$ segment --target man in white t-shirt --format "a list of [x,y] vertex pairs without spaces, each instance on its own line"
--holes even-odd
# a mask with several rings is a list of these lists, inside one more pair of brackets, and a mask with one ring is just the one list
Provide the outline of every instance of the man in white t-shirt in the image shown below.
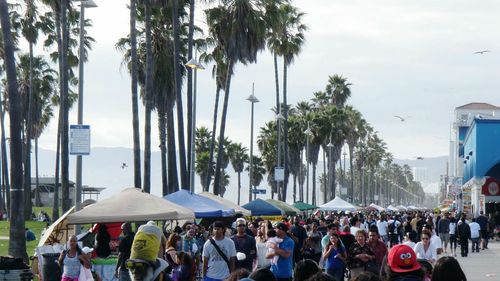
[[387,244],[389,240],[388,233],[388,224],[385,215],[381,215],[380,220],[377,221],[377,226],[379,234],[385,244]]
[[477,223],[475,218],[473,218],[471,223],[469,223],[470,230],[471,234],[472,248],[472,252],[479,252],[480,236],[480,231],[481,229],[479,224]]
[[213,240],[220,250],[229,261],[229,265],[222,256],[221,256],[216,248],[210,240],[206,241],[203,247],[203,259],[202,276],[205,281],[220,281],[226,279],[235,268],[236,252],[234,241],[224,236],[225,231],[225,227],[223,223],[219,221],[213,222]]

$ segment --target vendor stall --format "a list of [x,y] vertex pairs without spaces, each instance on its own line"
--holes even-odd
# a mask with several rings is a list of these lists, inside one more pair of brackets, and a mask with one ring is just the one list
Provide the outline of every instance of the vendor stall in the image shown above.
[[294,216],[300,213],[301,211],[298,209],[282,201],[280,201],[272,199],[266,199],[267,202],[284,211],[285,215],[290,216]]
[[241,214],[244,216],[251,216],[251,212],[248,210],[239,206],[231,201],[221,197],[209,192],[203,192],[198,195],[203,196],[208,198],[214,201],[229,208],[235,209],[234,210],[236,215],[237,214]]
[[204,218],[223,217],[227,217],[234,216],[235,212],[234,209],[223,205],[215,201],[204,196],[198,195],[186,190],[179,190],[179,191],[169,194],[163,197],[167,201],[177,204],[191,210],[194,214],[196,218]]
[[284,211],[270,203],[265,201],[261,199],[256,199],[242,206],[244,208],[251,211],[252,212],[252,216],[279,216],[284,215]]
[[305,211],[317,209],[318,208],[317,206],[302,202],[303,201],[297,201],[291,206],[293,206],[301,211]]
[[334,199],[327,203],[320,206],[319,205],[319,210],[326,211],[356,211],[356,207],[349,203],[344,200],[338,196],[334,198]]

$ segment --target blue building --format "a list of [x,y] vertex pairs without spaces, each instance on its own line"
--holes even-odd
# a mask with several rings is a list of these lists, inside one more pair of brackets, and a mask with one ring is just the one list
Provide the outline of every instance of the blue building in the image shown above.
[[487,212],[486,206],[490,203],[500,202],[500,192],[498,187],[500,186],[500,119],[486,118],[482,116],[476,116],[473,120],[471,125],[467,128],[463,143],[459,152],[463,160],[463,174],[462,201],[463,211],[478,215],[480,211]]

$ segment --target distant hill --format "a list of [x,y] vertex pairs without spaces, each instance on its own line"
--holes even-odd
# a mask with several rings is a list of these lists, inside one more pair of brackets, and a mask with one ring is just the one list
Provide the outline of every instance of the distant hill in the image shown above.
[[[133,154],[131,148],[113,147],[96,147],[92,148],[91,155],[83,157],[83,185],[106,188],[101,195],[100,199],[111,196],[124,188],[133,186]],[[406,164],[413,168],[426,169],[424,187],[426,192],[437,192],[439,180],[439,176],[445,172],[447,157],[443,156],[441,157],[428,158],[421,160],[403,160],[395,159],[394,162],[401,165]],[[54,176],[55,154],[53,150],[39,149],[39,176]],[[161,196],[161,176],[160,151],[152,152],[151,159],[152,159],[151,170],[151,189],[153,194]],[[230,185],[225,195],[225,197],[237,202],[237,176],[230,165],[227,170],[230,177]],[[248,173],[246,172],[241,175],[242,182],[241,199],[242,204],[246,203],[248,199]],[[75,181],[75,175],[76,157],[70,155],[70,180]],[[200,180],[196,174],[196,192],[201,191]],[[318,175],[323,171],[323,163],[319,162],[317,167]],[[290,184],[288,196],[290,202],[292,197],[292,184]],[[268,189],[266,179],[265,178],[260,187]],[[33,152],[32,173],[35,176],[34,156]],[[267,194],[265,195],[259,195],[259,198],[267,198],[271,196]]]

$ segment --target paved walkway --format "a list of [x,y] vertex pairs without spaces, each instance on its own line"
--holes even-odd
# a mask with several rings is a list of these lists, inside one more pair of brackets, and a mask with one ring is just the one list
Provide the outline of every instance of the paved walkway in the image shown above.
[[457,258],[467,277],[468,281],[494,281],[500,280],[500,242],[490,241],[488,247],[489,249],[484,250],[477,253],[472,253],[470,249],[472,243],[469,243],[469,253],[468,257],[460,257],[460,248],[457,248]]

